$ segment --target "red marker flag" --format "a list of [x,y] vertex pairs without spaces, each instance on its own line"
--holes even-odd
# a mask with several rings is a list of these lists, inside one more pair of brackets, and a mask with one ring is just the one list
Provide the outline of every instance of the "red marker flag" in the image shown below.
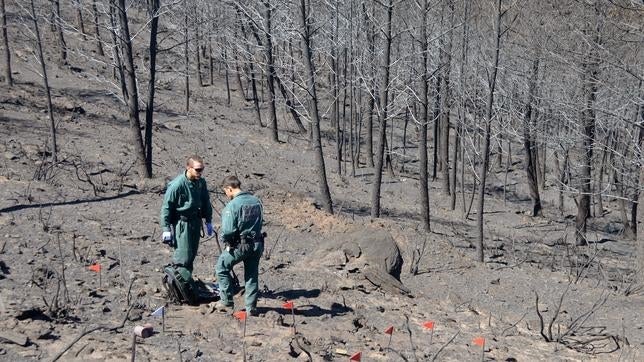
[[290,310],[294,309],[294,303],[292,301],[288,301],[286,302],[281,306],[285,309]]
[[88,267],[88,268],[90,271],[99,272],[101,271],[101,265],[99,264],[93,264]]
[[422,326],[426,329],[428,329],[433,330],[434,328],[434,322],[432,321],[427,321],[425,322],[424,322]]
[[384,330],[384,333],[387,334],[392,335],[394,330],[394,327],[392,326],[390,326]]
[[473,344],[476,345],[481,346],[479,347],[484,347],[485,343],[485,338],[483,337],[477,337],[473,339]]
[[245,321],[247,316],[247,315],[245,311],[236,311],[238,312],[234,312],[233,315],[234,317],[241,321]]
[[350,357],[349,361],[359,361],[357,362],[361,361],[361,352],[358,352],[356,353]]

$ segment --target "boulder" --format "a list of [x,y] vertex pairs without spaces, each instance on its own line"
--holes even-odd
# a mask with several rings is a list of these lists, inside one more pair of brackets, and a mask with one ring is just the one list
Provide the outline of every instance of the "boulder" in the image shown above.
[[[321,261],[323,266],[339,269],[345,268],[351,272],[356,271],[372,284],[386,292],[394,294],[407,294],[411,291],[402,284],[400,277],[403,261],[400,251],[394,239],[387,231],[370,228],[362,228],[357,230],[341,234],[331,238],[330,242],[324,243],[314,256],[314,260]],[[344,259],[338,255],[338,251],[342,252]]]

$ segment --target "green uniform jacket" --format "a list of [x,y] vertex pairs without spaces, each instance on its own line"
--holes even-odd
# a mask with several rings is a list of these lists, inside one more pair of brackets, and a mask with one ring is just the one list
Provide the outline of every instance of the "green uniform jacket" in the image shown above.
[[220,237],[221,241],[225,243],[232,244],[239,242],[240,236],[248,234],[260,237],[263,223],[263,206],[258,198],[247,192],[242,191],[235,196],[225,207],[222,212],[221,220]]
[[161,210],[161,226],[164,231],[171,231],[171,225],[176,225],[182,215],[189,220],[205,218],[206,223],[212,223],[212,208],[206,182],[203,178],[191,182],[186,176],[184,172],[171,181],[168,185],[163,202]]

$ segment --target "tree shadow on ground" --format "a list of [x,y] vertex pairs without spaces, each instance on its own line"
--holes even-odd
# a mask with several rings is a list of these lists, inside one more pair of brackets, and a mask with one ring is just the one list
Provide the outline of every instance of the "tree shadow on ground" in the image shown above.
[[58,202],[54,202],[31,204],[20,204],[0,209],[0,213],[17,211],[25,209],[36,208],[43,208],[56,206],[73,205],[87,203],[93,203],[112,200],[128,197],[128,196],[140,194],[142,192],[135,190],[130,190],[130,191],[123,193],[111,196],[89,199],[79,199],[67,201]]
[[[294,303],[294,314],[309,317],[317,317],[325,315],[329,315],[333,317],[354,311],[353,309],[337,302],[332,303],[329,309],[326,309],[313,304],[299,305],[296,300]],[[265,298],[283,300],[295,300],[299,298],[317,298],[321,293],[321,289],[294,289],[277,292],[266,292],[262,293],[262,297]],[[263,313],[272,310],[282,314],[291,314],[291,310],[281,307],[274,308],[270,307],[258,307],[258,312]]]
[[291,290],[287,290],[279,292],[271,292],[263,293],[263,297],[274,299],[280,299],[285,298],[283,299],[291,300],[301,298],[317,298],[321,293],[320,289],[313,289],[309,290],[303,289],[295,289]]
[[[293,314],[306,317],[319,317],[325,315],[336,317],[348,313],[353,312],[353,309],[345,306],[339,303],[332,303],[332,305],[327,309],[312,304],[300,305],[295,304]],[[283,315],[288,315],[292,314],[290,309],[279,307],[257,307],[258,313],[263,314],[269,311],[274,311]]]

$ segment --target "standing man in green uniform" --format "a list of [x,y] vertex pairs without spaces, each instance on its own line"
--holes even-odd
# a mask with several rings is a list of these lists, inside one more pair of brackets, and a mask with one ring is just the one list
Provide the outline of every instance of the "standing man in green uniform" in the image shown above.
[[220,239],[226,246],[219,257],[216,266],[216,275],[219,285],[220,300],[215,307],[220,311],[229,312],[234,307],[232,297],[231,274],[233,266],[243,261],[244,265],[245,293],[245,306],[247,314],[257,315],[258,281],[259,262],[264,249],[264,236],[262,232],[263,216],[263,207],[261,201],[250,193],[241,190],[241,181],[235,176],[226,176],[221,185],[229,201],[223,210],[221,216]]
[[161,225],[163,232],[162,236],[163,242],[168,244],[175,248],[173,259],[173,265],[180,275],[184,282],[190,285],[195,284],[192,278],[193,264],[197,252],[202,229],[202,218],[206,223],[206,231],[208,236],[213,235],[212,216],[212,208],[206,182],[202,177],[204,163],[201,157],[194,155],[187,159],[185,170],[168,184],[160,213]]

